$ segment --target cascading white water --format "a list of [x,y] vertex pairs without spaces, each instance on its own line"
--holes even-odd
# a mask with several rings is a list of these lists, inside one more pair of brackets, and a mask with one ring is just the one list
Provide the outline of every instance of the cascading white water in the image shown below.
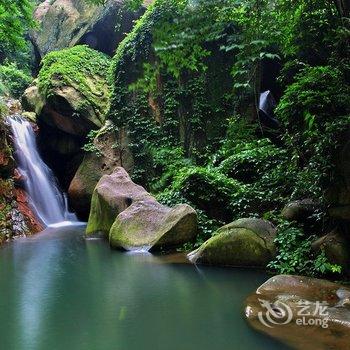
[[31,124],[26,120],[19,116],[12,116],[7,119],[12,129],[14,139],[15,153],[20,173],[25,177],[24,182],[25,188],[29,197],[30,204],[37,217],[47,226],[67,221],[76,222],[77,220],[75,215],[69,212],[67,206],[67,202],[63,193],[59,190],[57,182],[52,171],[43,161],[38,151],[35,134]]

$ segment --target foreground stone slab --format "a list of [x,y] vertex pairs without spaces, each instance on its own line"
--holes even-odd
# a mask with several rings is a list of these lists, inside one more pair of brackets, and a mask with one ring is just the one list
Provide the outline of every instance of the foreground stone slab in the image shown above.
[[245,315],[250,325],[255,329],[278,339],[297,349],[310,350],[329,350],[334,349],[341,350],[349,349],[350,339],[350,289],[341,285],[324,280],[298,276],[280,275],[270,279],[257,289],[256,293],[248,297],[246,304]]
[[212,237],[196,250],[190,253],[188,257],[194,264],[203,264],[223,266],[265,267],[271,261],[275,254],[274,240],[276,236],[276,228],[270,223],[264,220],[251,218],[241,219],[220,228]]
[[111,246],[115,248],[120,248],[128,250],[141,249],[155,249],[163,247],[169,247],[181,245],[195,239],[197,232],[197,216],[195,210],[187,205],[178,205],[173,208],[170,208],[159,203],[141,186],[135,184],[130,178],[128,174],[122,167],[118,167],[112,174],[103,176],[95,188],[92,199],[90,215],[86,232],[88,235],[100,232],[109,237]]

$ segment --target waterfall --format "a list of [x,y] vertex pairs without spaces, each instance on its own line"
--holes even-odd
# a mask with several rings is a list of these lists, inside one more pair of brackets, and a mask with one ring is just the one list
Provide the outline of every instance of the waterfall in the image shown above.
[[29,198],[29,202],[34,212],[44,225],[49,226],[59,223],[68,222],[77,222],[76,216],[68,211],[67,201],[64,194],[59,189],[58,184],[52,171],[43,161],[39,153],[36,141],[36,136],[31,124],[26,120],[19,116],[13,116],[6,118],[12,129],[14,139],[15,155],[20,173],[24,176],[24,186]]

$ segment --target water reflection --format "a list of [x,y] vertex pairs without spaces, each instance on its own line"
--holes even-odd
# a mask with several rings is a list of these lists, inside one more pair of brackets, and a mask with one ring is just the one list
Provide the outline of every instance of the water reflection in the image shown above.
[[267,277],[260,273],[233,269],[205,268],[197,269],[191,265],[181,264],[164,264],[161,259],[148,253],[128,254],[110,250],[104,240],[85,240],[82,236],[82,229],[77,227],[51,229],[32,239],[20,240],[0,250],[0,327],[7,330],[1,336],[1,349],[32,350],[97,350],[146,350],[165,349],[169,350],[220,349],[285,349],[281,345],[250,330],[242,317],[242,308],[245,297],[257,287]]

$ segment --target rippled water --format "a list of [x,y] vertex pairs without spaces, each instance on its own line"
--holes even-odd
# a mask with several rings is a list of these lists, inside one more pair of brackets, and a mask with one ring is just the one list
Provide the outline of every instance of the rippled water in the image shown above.
[[223,350],[286,349],[284,346],[250,329],[243,318],[243,303],[246,296],[257,288],[268,277],[262,273],[247,270],[216,268],[197,268],[191,265],[165,264],[163,260],[148,254],[131,254],[110,250],[107,243],[101,240],[84,240],[83,235],[84,227],[51,228],[33,238],[21,239],[0,249],[0,350],[7,350],[182,350]]

